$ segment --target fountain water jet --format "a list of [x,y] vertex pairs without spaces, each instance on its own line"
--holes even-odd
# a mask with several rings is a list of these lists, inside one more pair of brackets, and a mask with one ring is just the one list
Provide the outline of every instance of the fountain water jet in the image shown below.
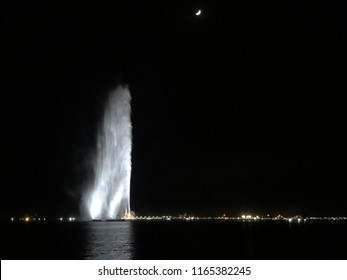
[[129,218],[130,212],[130,189],[131,167],[132,131],[131,120],[130,116],[131,112],[131,105],[130,107],[131,96],[128,87],[123,87],[119,86],[116,90],[112,91],[106,104],[103,121],[103,124],[98,136],[96,159],[94,169],[95,176],[93,186],[86,196],[86,203],[90,218],[100,220]]

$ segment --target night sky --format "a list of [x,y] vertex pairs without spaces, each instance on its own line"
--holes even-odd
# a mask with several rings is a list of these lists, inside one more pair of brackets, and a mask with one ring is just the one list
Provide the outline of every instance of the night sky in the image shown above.
[[[233,216],[245,213],[264,214],[347,215],[346,176],[346,78],[346,7],[341,2],[308,5],[290,3],[275,5],[242,3],[236,4],[231,1],[160,1],[113,1],[75,6],[56,3],[44,4],[18,3],[2,6],[0,29],[1,43],[1,160],[2,164],[0,213],[38,213],[46,215],[78,214],[81,195],[93,178],[92,166],[98,128],[108,92],[120,83],[129,85],[132,96],[133,149],[132,158],[131,205],[136,214],[178,214],[217,215],[225,213]],[[199,17],[194,15],[199,8],[204,13]]]

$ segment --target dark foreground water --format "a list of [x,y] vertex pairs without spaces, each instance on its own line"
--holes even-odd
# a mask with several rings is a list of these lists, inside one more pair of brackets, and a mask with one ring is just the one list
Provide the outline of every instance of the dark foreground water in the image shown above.
[[132,222],[98,222],[12,223],[1,223],[1,259],[347,259],[347,222],[308,222],[299,224],[277,221],[279,222],[194,222],[134,221]]

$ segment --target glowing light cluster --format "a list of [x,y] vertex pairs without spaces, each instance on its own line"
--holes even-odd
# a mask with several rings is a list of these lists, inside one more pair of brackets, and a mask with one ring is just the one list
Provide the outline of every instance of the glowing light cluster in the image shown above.
[[132,131],[131,121],[130,117],[131,111],[130,103],[131,99],[130,93],[127,87],[118,87],[115,91],[111,92],[109,99],[106,105],[103,122],[103,126],[98,135],[97,152],[94,170],[95,172],[95,178],[93,186],[91,190],[87,195],[87,206],[91,218],[103,220],[128,217],[130,214],[130,189],[131,167]]

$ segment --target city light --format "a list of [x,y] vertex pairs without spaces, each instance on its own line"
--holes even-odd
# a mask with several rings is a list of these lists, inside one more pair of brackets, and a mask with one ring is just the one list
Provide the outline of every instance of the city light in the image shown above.
[[[167,215],[152,215],[148,216],[142,215],[143,216],[138,216],[132,211],[119,220],[124,220],[129,221],[134,220],[140,221],[144,220],[149,221],[185,221],[189,222],[200,221],[213,221],[226,222],[231,221],[239,222],[256,223],[266,221],[282,222],[282,221],[290,223],[305,224],[312,222],[320,221],[325,222],[332,222],[347,221],[347,217],[322,217],[316,216],[308,217],[304,217],[300,215],[290,216],[284,216],[280,214],[271,216],[267,215],[263,216],[261,215],[247,214],[243,214],[239,216],[233,216],[226,214],[215,216],[198,216],[190,214],[183,214],[175,216]],[[46,221],[46,217],[40,217],[36,214],[35,218],[32,216],[28,215],[20,217],[12,216],[7,219],[12,222],[17,221],[22,221],[26,223],[30,222],[33,223],[41,221]],[[60,222],[67,221],[69,222],[80,221],[80,217],[68,216],[61,216],[55,219]]]

